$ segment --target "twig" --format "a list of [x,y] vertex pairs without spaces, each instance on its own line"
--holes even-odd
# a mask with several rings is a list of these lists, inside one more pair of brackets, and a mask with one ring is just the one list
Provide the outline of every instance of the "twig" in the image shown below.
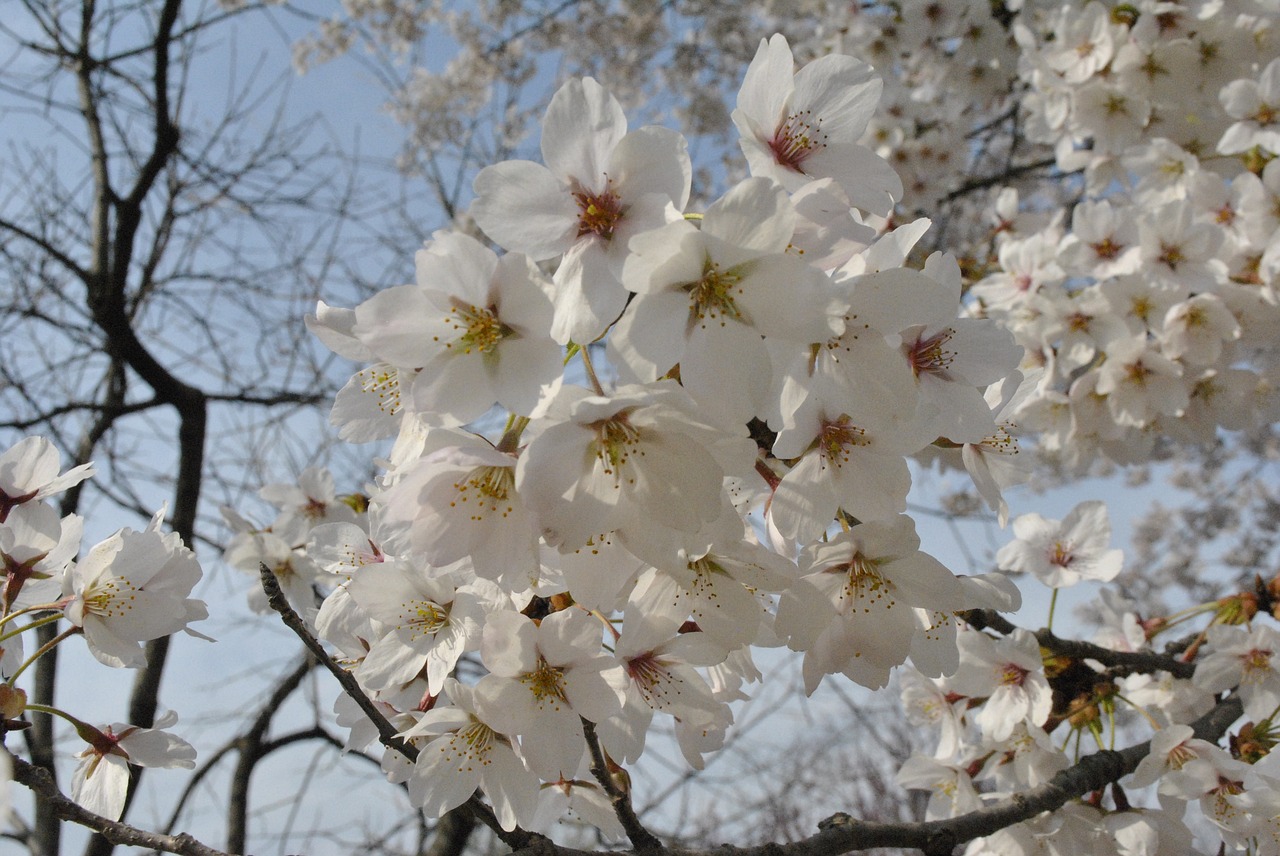
[[594,724],[585,718],[581,718],[584,734],[591,758],[590,770],[609,797],[615,813],[635,848],[639,852],[664,850],[661,841],[643,826],[633,808],[629,794],[617,785],[610,773],[607,762],[595,731]]
[[[1117,651],[1086,642],[1062,639],[1047,629],[1040,629],[1034,634],[1039,644],[1055,653],[1080,659],[1093,659],[1105,666],[1144,671],[1166,671],[1178,678],[1190,679],[1194,673],[1196,666],[1169,655],[1152,652],[1129,652]],[[976,629],[990,628],[1006,636],[1018,628],[994,610],[969,610],[961,615],[967,623]]]
[[55,817],[81,825],[97,832],[113,844],[131,845],[186,856],[231,856],[223,851],[207,846],[188,834],[168,835],[142,830],[128,824],[114,821],[84,809],[60,792],[48,771],[16,757],[12,759],[14,779],[32,790],[46,805],[50,806]]
[[[416,762],[419,753],[416,747],[399,736],[398,731],[365,693],[351,674],[331,658],[323,646],[289,604],[274,574],[265,564],[260,564],[260,579],[269,604],[281,617],[284,624],[295,633],[321,664],[329,671],[376,727],[381,744],[398,752],[412,762]],[[493,810],[473,794],[464,805],[482,823],[489,828],[506,844],[514,850],[536,847],[547,841],[543,836],[517,828],[510,831],[503,829]]]

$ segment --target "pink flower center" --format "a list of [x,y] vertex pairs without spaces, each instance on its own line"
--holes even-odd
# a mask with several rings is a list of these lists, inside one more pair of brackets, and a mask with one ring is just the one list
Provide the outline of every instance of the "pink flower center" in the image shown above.
[[1062,542],[1055,542],[1052,548],[1049,558],[1050,564],[1064,568],[1069,567],[1073,560],[1073,557],[1070,545]]
[[842,416],[837,421],[824,423],[818,439],[818,447],[822,455],[832,464],[838,466],[849,461],[849,448],[857,446],[868,446],[872,441],[866,437],[866,430],[851,424],[848,416]]
[[1163,242],[1161,244],[1161,252],[1157,259],[1168,267],[1173,271],[1176,271],[1179,265],[1185,261],[1185,256],[1180,245]]
[[951,328],[947,328],[925,339],[918,338],[908,349],[907,355],[913,371],[917,377],[923,374],[937,375],[946,378],[948,369],[958,354],[945,348],[956,331]]
[[650,650],[626,661],[625,669],[646,702],[653,706],[655,702],[665,701],[668,690],[665,682],[669,676],[665,664],[656,654]]
[[1007,663],[1002,668],[1001,673],[1000,684],[1008,686],[1021,686],[1024,682],[1029,670],[1012,663]]
[[612,238],[614,229],[624,213],[621,201],[611,188],[611,182],[606,182],[606,188],[602,193],[596,194],[581,190],[572,194],[579,207],[579,226],[578,237],[595,235],[607,240]]
[[1256,677],[1258,673],[1267,671],[1271,668],[1270,663],[1272,655],[1272,651],[1263,649],[1252,649],[1244,654],[1241,658],[1243,663],[1243,669],[1247,676],[1251,674]]
[[773,138],[768,144],[778,164],[799,173],[803,173],[802,164],[812,154],[826,146],[827,135],[820,130],[820,118],[813,117],[811,110],[806,110],[789,115],[786,120],[777,130]]
[[1122,245],[1116,243],[1110,235],[1099,242],[1090,245],[1091,248],[1098,257],[1102,259],[1109,260],[1115,259],[1123,249]]

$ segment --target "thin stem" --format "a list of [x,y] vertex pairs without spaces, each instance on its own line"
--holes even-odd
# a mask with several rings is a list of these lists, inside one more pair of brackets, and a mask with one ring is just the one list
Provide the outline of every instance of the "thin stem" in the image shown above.
[[508,418],[508,423],[500,440],[496,447],[500,451],[513,454],[518,448],[521,435],[530,422],[529,417],[512,415]]
[[14,686],[17,679],[25,670],[43,655],[67,638],[82,632],[82,628],[72,626],[56,636],[34,653],[17,669],[7,682],[10,686]]
[[580,353],[586,374],[596,394],[603,396],[605,392],[596,373],[589,354],[589,350],[587,346],[581,346]]
[[[16,618],[36,612],[48,610],[55,610],[61,612],[62,607],[54,603],[48,603],[29,606],[9,614],[0,619],[0,627]],[[9,638],[8,635],[0,638],[5,639]],[[27,627],[38,626],[33,624]]]
[[3,642],[31,629],[58,621],[62,616],[61,611],[36,620],[29,624],[19,628],[8,631],[0,636],[0,642]]
[[1054,587],[1051,597],[1046,628],[1051,631],[1052,629],[1054,617],[1059,590]]
[[25,705],[26,709],[62,718],[74,726],[78,732],[88,729],[92,729],[92,726],[56,707],[35,703],[29,703]]

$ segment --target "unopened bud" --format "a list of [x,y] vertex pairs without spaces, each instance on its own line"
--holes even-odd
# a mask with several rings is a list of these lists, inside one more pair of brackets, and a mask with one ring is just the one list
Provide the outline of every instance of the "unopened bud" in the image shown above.
[[1091,694],[1081,694],[1071,705],[1072,712],[1067,720],[1074,729],[1083,729],[1100,719],[1100,712],[1097,703],[1093,701]]
[[1258,612],[1258,596],[1250,591],[1223,598],[1217,602],[1215,621],[1222,624],[1231,625],[1238,625],[1246,623],[1252,619]]
[[19,719],[26,710],[27,696],[24,690],[5,684],[0,684],[0,717],[7,720]]

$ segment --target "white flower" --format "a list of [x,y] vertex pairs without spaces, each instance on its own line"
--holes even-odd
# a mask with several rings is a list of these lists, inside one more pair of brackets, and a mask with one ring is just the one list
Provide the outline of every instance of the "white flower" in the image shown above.
[[724,728],[732,722],[732,715],[726,703],[716,699],[706,680],[692,667],[716,665],[724,661],[728,649],[704,632],[677,633],[680,624],[669,616],[680,613],[671,610],[654,620],[650,614],[635,610],[629,613],[622,633],[615,646],[615,654],[622,664],[628,679],[626,702],[621,713],[597,725],[597,734],[612,757],[625,764],[639,759],[655,711],[668,713],[682,723],[710,728]]
[[330,415],[330,423],[339,428],[339,437],[347,443],[365,443],[393,435],[400,429],[404,407],[404,394],[413,380],[414,370],[403,371],[385,362],[378,362],[355,373],[336,395]]
[[1030,632],[1019,628],[1010,636],[994,640],[980,632],[961,633],[958,638],[961,654],[960,669],[952,680],[954,690],[974,698],[987,697],[975,718],[984,735],[991,741],[1005,741],[1012,735],[1016,726],[1025,721],[1037,727],[1045,722],[1052,708],[1052,694],[1043,670],[1043,664],[1038,643]]
[[916,669],[905,666],[900,674],[901,700],[906,719],[914,725],[940,731],[939,742],[933,754],[934,758],[941,760],[955,758],[960,751],[962,730],[961,717],[956,704],[960,699],[949,699],[947,693],[940,683],[927,677]]
[[751,470],[755,456],[754,444],[744,436],[735,436],[697,417],[698,409],[686,392],[673,382],[663,381],[655,384],[621,387],[610,397],[592,395],[572,387],[552,406],[544,426],[520,456],[515,485],[534,515],[546,542],[563,550],[576,549],[602,534],[616,531],[624,542],[663,543],[671,530],[691,533],[721,516],[724,475],[740,475]]
[[563,778],[545,785],[539,790],[537,811],[530,827],[535,830],[547,830],[554,822],[568,815],[599,830],[607,839],[619,840],[625,837],[625,831],[619,820],[609,797],[584,766],[573,779]]
[[0,455],[0,524],[6,520],[10,511],[19,504],[40,500],[80,483],[95,474],[94,464],[83,464],[59,475],[60,456],[56,447],[45,437],[26,437]]
[[956,443],[977,443],[993,434],[996,426],[989,403],[984,399],[982,390],[1006,377],[1017,368],[1025,351],[1007,331],[990,320],[954,317],[960,305],[961,285],[959,268],[953,256],[934,253],[926,262],[924,273],[936,283],[933,300],[946,309],[948,320],[915,325],[901,331],[902,352],[914,372],[920,395],[919,430],[934,437],[944,437]]
[[577,770],[586,748],[580,716],[597,723],[619,712],[625,699],[626,677],[614,659],[600,652],[602,628],[596,618],[574,607],[548,615],[537,624],[517,612],[501,611],[489,614],[482,636],[482,660],[491,673],[476,686],[476,697],[483,700],[489,723],[500,732],[521,736],[521,752],[529,767],[545,780],[554,781]]
[[1238,121],[1227,130],[1218,144],[1218,152],[1225,154],[1235,154],[1259,146],[1273,153],[1280,153],[1280,58],[1270,62],[1263,70],[1257,81],[1246,79],[1234,81],[1223,88],[1219,96],[1226,113]]
[[614,360],[638,380],[650,383],[679,364],[681,383],[699,403],[726,422],[747,422],[755,415],[764,415],[773,372],[763,336],[803,343],[825,340],[842,329],[841,308],[834,298],[828,278],[795,256],[784,253],[793,235],[796,215],[780,186],[764,178],[751,178],[737,185],[706,211],[700,230],[683,220],[634,238],[623,275],[624,284],[636,293],[609,341]]
[[1016,539],[1000,549],[996,558],[1000,569],[1034,574],[1043,584],[1053,588],[1062,588],[1084,580],[1110,581],[1121,571],[1124,553],[1118,549],[1108,549],[1111,533],[1105,502],[1089,501],[1078,504],[1061,522],[1047,519],[1034,513],[1021,516],[1013,521],[1013,529]]
[[1256,722],[1276,715],[1280,704],[1280,638],[1280,632],[1266,625],[1260,624],[1250,630],[1235,626],[1213,625],[1207,631],[1207,653],[1198,661],[1192,680],[1197,687],[1213,694],[1237,687],[1243,703],[1245,716]]
[[391,630],[379,641],[370,640],[370,648],[358,670],[360,681],[371,689],[382,690],[410,682],[425,666],[429,693],[439,694],[445,678],[452,672],[463,652],[477,648],[485,612],[481,600],[467,589],[456,589],[451,580],[435,576],[401,562],[388,562],[367,567],[347,584],[349,596],[374,620]]
[[322,467],[308,467],[299,475],[296,484],[280,483],[267,485],[259,490],[260,496],[280,509],[280,513],[269,528],[292,547],[304,543],[311,528],[322,523],[351,522],[357,518],[352,507],[338,498],[332,473]]
[[846,414],[834,417],[822,413],[816,400],[811,399],[791,417],[796,426],[779,432],[773,451],[781,459],[800,458],[782,479],[768,503],[768,518],[782,536],[803,542],[818,538],[831,524],[839,508],[861,521],[889,519],[906,510],[906,498],[912,482],[903,453],[914,451],[892,429],[857,425]]
[[503,829],[510,830],[532,822],[537,804],[538,780],[516,756],[510,737],[489,724],[491,709],[485,706],[477,690],[449,678],[444,682],[444,690],[453,705],[429,710],[410,728],[401,734],[407,739],[434,738],[419,747],[418,759],[408,781],[411,801],[429,815],[439,816],[467,801],[478,788],[483,788]]
[[1030,462],[1021,457],[1018,442],[1011,432],[1014,427],[1012,418],[1040,385],[1039,373],[1026,377],[1016,372],[1000,384],[993,384],[988,388],[984,399],[992,409],[996,426],[994,431],[979,442],[965,443],[961,450],[962,462],[980,496],[992,511],[996,512],[998,522],[1002,528],[1008,521],[1008,505],[1002,490],[1027,481],[1030,477]]
[[792,53],[785,38],[777,34],[762,42],[745,76],[732,117],[740,135],[740,143],[753,175],[771,178],[792,192],[812,180],[832,177],[855,206],[877,214],[887,214],[903,190],[898,176],[884,160],[857,142],[873,114],[883,86],[869,65],[847,56],[830,55],[819,58],[796,72]]
[[43,502],[26,502],[12,509],[6,522],[0,524],[0,570],[4,575],[3,593],[0,597],[4,614],[16,607],[50,602],[57,599],[62,587],[62,574],[79,551],[84,520],[78,516],[70,515],[60,520],[53,507]]
[[117,722],[99,729],[83,728],[77,730],[91,745],[77,755],[80,760],[73,774],[71,799],[93,813],[117,821],[124,809],[129,783],[128,765],[146,767],[191,769],[195,767],[196,750],[185,741],[163,730],[177,723],[177,715],[170,711],[158,719],[152,729]]
[[399,531],[392,545],[405,541],[407,548],[438,568],[469,556],[477,575],[516,589],[525,588],[538,574],[537,533],[525,502],[516,488],[516,457],[499,450],[480,437],[465,432],[442,428],[430,432],[422,459],[395,470],[395,481],[372,498],[377,517],[386,528]]
[[1189,394],[1182,380],[1182,368],[1158,352],[1152,344],[1142,337],[1132,337],[1118,340],[1108,346],[1105,361],[1099,369],[1096,390],[1098,394],[1105,395],[1108,409],[1117,424],[1136,427],[1146,426],[1156,415],[1175,415],[1183,411],[1189,403]]
[[208,617],[204,602],[187,597],[202,575],[198,561],[176,533],[163,534],[151,529],[139,533],[126,528],[94,547],[66,576],[65,593],[69,599],[64,613],[71,624],[82,629],[91,654],[108,666],[142,667],[147,662],[141,643],[186,629],[188,623]]
[[1073,211],[1071,233],[1064,237],[1058,248],[1059,260],[1068,273],[1103,278],[1132,273],[1138,269],[1140,262],[1137,227],[1129,210],[1114,208],[1106,199],[1095,201],[1083,201]]
[[480,228],[499,245],[541,261],[565,254],[555,273],[555,316],[550,331],[556,342],[586,344],[598,338],[625,307],[626,293],[618,279],[631,237],[679,218],[688,197],[692,171],[685,140],[676,132],[652,126],[629,132],[620,104],[592,78],[567,81],[552,98],[542,123],[542,153],[546,167],[527,161],[508,161],[482,169],[474,183],[477,198],[471,210]]
[[960,608],[963,597],[957,578],[933,557],[918,550],[920,543],[911,518],[902,515],[893,519],[859,524],[825,542],[808,545],[800,555],[800,571],[805,574],[780,600],[775,630],[793,650],[805,651],[803,670],[806,692],[811,695],[825,675],[839,672],[874,690],[886,685],[891,669],[906,661],[913,638],[920,628],[913,606],[945,610]]
[[1163,353],[1173,359],[1200,366],[1215,364],[1223,353],[1224,343],[1240,338],[1241,326],[1222,300],[1215,294],[1204,293],[1195,295],[1169,309],[1165,316],[1161,344]]
[[380,360],[403,369],[418,369],[409,385],[402,373],[398,378],[400,400],[417,412],[457,424],[469,423],[484,414],[495,402],[516,413],[528,414],[536,404],[541,385],[553,381],[561,372],[561,349],[549,336],[553,307],[542,285],[542,274],[519,252],[500,257],[468,235],[440,231],[416,256],[417,284],[387,289],[356,307],[354,333]]
[[1059,9],[1054,30],[1054,39],[1044,51],[1042,57],[1047,66],[1060,74],[1066,82],[1080,84],[1105,67],[1113,56],[1115,39],[1109,11],[1099,2],[1090,2],[1082,9],[1064,5]]
[[627,608],[628,615],[640,615],[649,620],[658,615],[675,614],[681,621],[688,615],[708,637],[731,649],[757,643],[770,604],[760,593],[782,591],[794,577],[795,569],[791,562],[749,539],[737,514],[729,509],[721,522],[727,525],[707,528],[714,531],[708,542],[707,529],[683,538],[674,556],[655,562],[656,566],[642,574],[631,595]]
[[[272,531],[248,531],[238,533],[229,543],[223,557],[228,564],[249,574],[254,579],[246,596],[250,607],[258,613],[269,614],[271,609],[259,580],[260,567],[264,565],[273,573],[281,589],[294,609],[302,613],[314,608],[316,599],[315,584],[321,575],[321,571],[314,561],[302,550]],[[304,537],[309,533],[298,531]]]
[[965,767],[916,754],[909,757],[897,773],[896,780],[900,786],[913,790],[927,790],[931,792],[926,809],[925,820],[930,821],[951,818],[980,808],[981,802],[976,789]]

